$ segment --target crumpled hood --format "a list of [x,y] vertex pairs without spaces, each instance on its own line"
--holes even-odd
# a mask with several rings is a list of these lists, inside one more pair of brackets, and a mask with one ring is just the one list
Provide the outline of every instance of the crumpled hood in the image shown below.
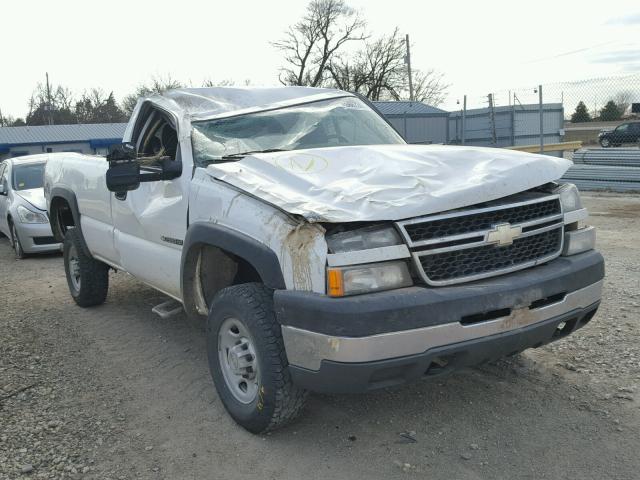
[[503,149],[454,146],[382,145],[376,146],[335,147],[249,155],[240,161],[209,165],[207,169],[212,176],[245,191],[290,213],[300,215],[313,222],[339,222],[397,220],[445,211],[501,198],[559,179],[571,165],[570,160]]
[[31,204],[35,207],[41,210],[47,210],[45,195],[44,197],[44,188],[35,188],[31,189],[15,191],[15,193]]

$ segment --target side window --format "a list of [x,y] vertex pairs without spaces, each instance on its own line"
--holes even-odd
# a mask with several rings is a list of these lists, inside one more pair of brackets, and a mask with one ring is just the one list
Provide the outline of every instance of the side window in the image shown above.
[[166,160],[175,161],[178,153],[178,139],[176,130],[164,113],[155,110],[151,110],[140,133],[140,136],[136,143],[138,154],[141,158],[141,164],[156,165]]
[[622,124],[616,128],[616,132],[619,133],[626,133],[629,127],[629,124]]
[[6,192],[7,188],[8,190],[9,184],[9,178],[8,180],[9,169],[7,164],[2,164],[0,167],[0,181],[4,187]]

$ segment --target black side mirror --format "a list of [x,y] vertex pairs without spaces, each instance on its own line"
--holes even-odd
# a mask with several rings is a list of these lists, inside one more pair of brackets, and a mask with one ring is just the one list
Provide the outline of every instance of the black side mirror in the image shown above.
[[[109,165],[106,175],[107,189],[114,192],[124,192],[138,189],[141,182],[148,182],[170,180],[180,177],[182,170],[181,163],[173,160],[169,157],[160,156],[156,157],[144,157],[138,158],[135,146],[129,143],[125,143],[111,146],[107,158]],[[151,165],[147,164],[151,160]]]
[[109,163],[109,167],[106,173],[106,183],[109,191],[118,192],[124,192],[137,189],[140,184],[140,167],[137,158],[135,146],[129,143],[112,145],[107,156],[107,160]]

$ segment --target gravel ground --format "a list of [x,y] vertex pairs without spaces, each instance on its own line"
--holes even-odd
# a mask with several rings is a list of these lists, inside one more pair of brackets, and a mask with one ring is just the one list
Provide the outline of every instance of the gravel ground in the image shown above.
[[103,306],[86,310],[75,307],[68,293],[60,255],[14,260],[7,239],[0,239],[0,272],[3,278],[0,299],[0,479],[35,478],[140,479],[316,479],[428,478],[433,479],[638,479],[640,468],[640,249],[640,196],[602,195],[584,197],[598,231],[598,243],[608,262],[603,307],[589,326],[559,342],[503,361],[462,372],[445,379],[415,384],[399,390],[356,396],[312,396],[301,421],[270,435],[256,437],[238,428],[227,416],[209,378],[202,335],[188,327],[181,316],[164,321],[150,312],[164,297],[122,273],[112,274],[109,298]]

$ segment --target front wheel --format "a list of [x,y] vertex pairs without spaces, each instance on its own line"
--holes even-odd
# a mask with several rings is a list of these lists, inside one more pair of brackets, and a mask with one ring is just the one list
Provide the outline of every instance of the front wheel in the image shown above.
[[11,231],[11,235],[12,245],[17,259],[23,259],[26,255],[21,244],[15,225],[12,222],[10,225]]
[[77,228],[67,230],[65,235],[63,249],[64,262],[67,281],[70,292],[75,302],[82,307],[88,307],[102,304],[106,299],[108,288],[108,265],[101,262],[86,254],[83,249],[81,235]]
[[207,323],[207,346],[210,371],[221,401],[233,419],[244,428],[253,433],[261,433],[279,428],[298,416],[302,409],[307,395],[306,391],[293,385],[281,333],[281,328],[276,319],[273,307],[272,291],[260,284],[251,283],[228,287],[220,291],[212,301]]
[[605,138],[602,138],[599,143],[603,148],[607,148],[611,146],[611,143],[609,139]]

